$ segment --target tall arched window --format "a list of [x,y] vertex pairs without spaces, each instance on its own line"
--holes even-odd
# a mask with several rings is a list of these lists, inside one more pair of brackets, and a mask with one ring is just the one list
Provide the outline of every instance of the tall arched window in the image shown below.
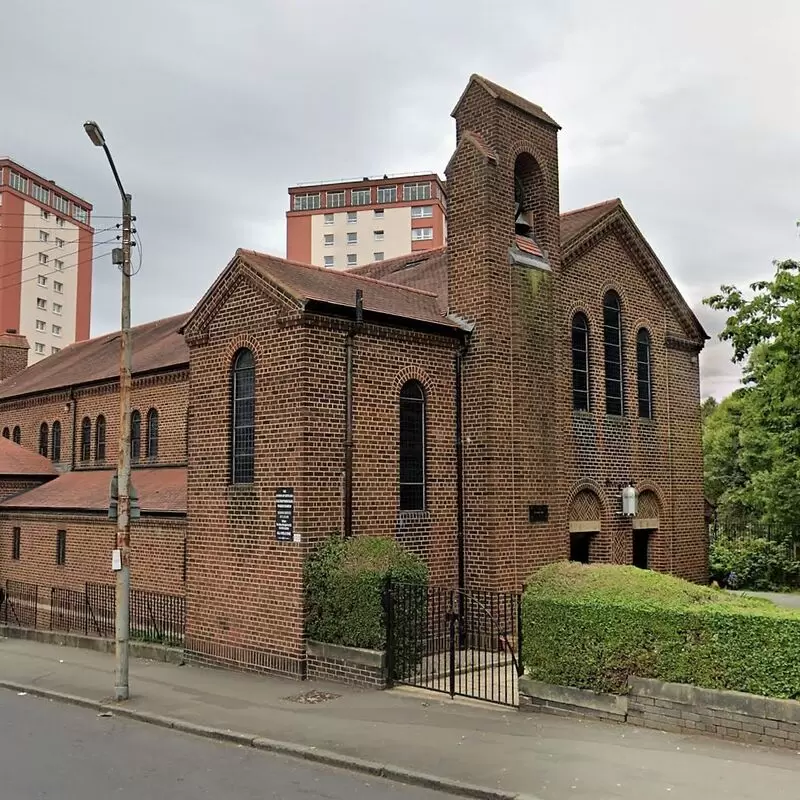
[[40,426],[39,437],[39,454],[46,458],[48,454],[49,432],[47,422],[42,422]]
[[7,439],[10,439],[10,430],[8,427],[4,427],[2,432],[2,436]]
[[97,417],[95,425],[95,460],[99,462],[105,461],[106,457],[106,422],[105,418],[102,414]]
[[88,462],[91,457],[91,422],[89,417],[84,417],[81,424],[80,453],[80,460],[83,462]]
[[425,456],[426,422],[426,405],[424,389],[418,381],[409,381],[402,388],[400,394],[400,427],[399,458],[400,510],[424,510],[426,506]]
[[255,363],[253,354],[249,349],[242,349],[236,356],[233,363],[232,386],[232,461],[231,466],[233,483],[252,483],[254,478],[255,405]]
[[636,352],[637,356],[637,378],[638,412],[640,418],[652,418],[653,414],[651,342],[650,333],[643,328],[638,331]]
[[623,396],[622,351],[622,333],[621,304],[619,296],[613,291],[609,291],[605,295],[603,303],[605,380],[606,414],[622,416],[624,407]]
[[56,420],[52,425],[51,435],[52,439],[51,444],[51,458],[53,462],[60,462],[61,458],[61,426],[60,421]]
[[158,455],[158,413],[155,408],[151,408],[148,412],[146,420],[146,457],[151,460],[155,460]]
[[577,411],[588,411],[590,407],[589,402],[589,331],[588,320],[585,314],[579,312],[574,315],[572,322],[571,346],[572,350],[572,385],[573,409]]
[[21,444],[21,431],[19,425],[14,426],[12,434],[12,440],[17,444]]
[[141,414],[137,409],[131,412],[130,429],[130,450],[131,460],[136,461],[140,460],[141,448]]

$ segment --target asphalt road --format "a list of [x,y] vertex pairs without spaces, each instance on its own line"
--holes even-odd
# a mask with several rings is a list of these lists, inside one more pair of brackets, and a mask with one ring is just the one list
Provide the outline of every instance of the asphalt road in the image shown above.
[[0,689],[0,796],[9,800],[181,800],[208,798],[216,800],[349,800],[442,800],[442,794],[350,773],[226,743],[220,743],[116,717],[100,717],[93,711]]

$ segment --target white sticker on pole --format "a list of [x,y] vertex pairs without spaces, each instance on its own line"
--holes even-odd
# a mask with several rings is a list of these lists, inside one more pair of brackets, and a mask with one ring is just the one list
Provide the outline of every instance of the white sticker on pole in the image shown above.
[[121,549],[113,549],[112,552],[112,571],[120,571],[122,567],[121,554]]

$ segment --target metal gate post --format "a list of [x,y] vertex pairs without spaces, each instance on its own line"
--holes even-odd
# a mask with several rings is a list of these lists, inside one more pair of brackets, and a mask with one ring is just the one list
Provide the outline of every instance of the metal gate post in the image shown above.
[[394,641],[393,610],[391,576],[387,576],[383,592],[383,604],[385,615],[386,659],[386,683],[387,687],[392,687],[394,680]]
[[455,657],[456,643],[455,628],[456,614],[453,607],[453,593],[451,589],[449,599],[449,680],[449,692],[452,700],[455,695]]
[[523,584],[522,594],[517,596],[517,654],[517,671],[518,677],[522,676],[524,672],[522,659],[523,645],[523,626],[522,599],[526,588]]

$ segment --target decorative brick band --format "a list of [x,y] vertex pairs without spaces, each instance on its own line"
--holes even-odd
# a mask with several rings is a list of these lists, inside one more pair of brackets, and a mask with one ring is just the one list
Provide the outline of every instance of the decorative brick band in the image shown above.
[[184,650],[187,661],[212,666],[219,666],[251,672],[283,675],[300,679],[306,678],[305,661],[301,656],[224,644],[212,641],[187,637]]
[[325,680],[380,689],[386,688],[386,657],[385,652],[353,648],[310,640],[307,643],[307,678]]

